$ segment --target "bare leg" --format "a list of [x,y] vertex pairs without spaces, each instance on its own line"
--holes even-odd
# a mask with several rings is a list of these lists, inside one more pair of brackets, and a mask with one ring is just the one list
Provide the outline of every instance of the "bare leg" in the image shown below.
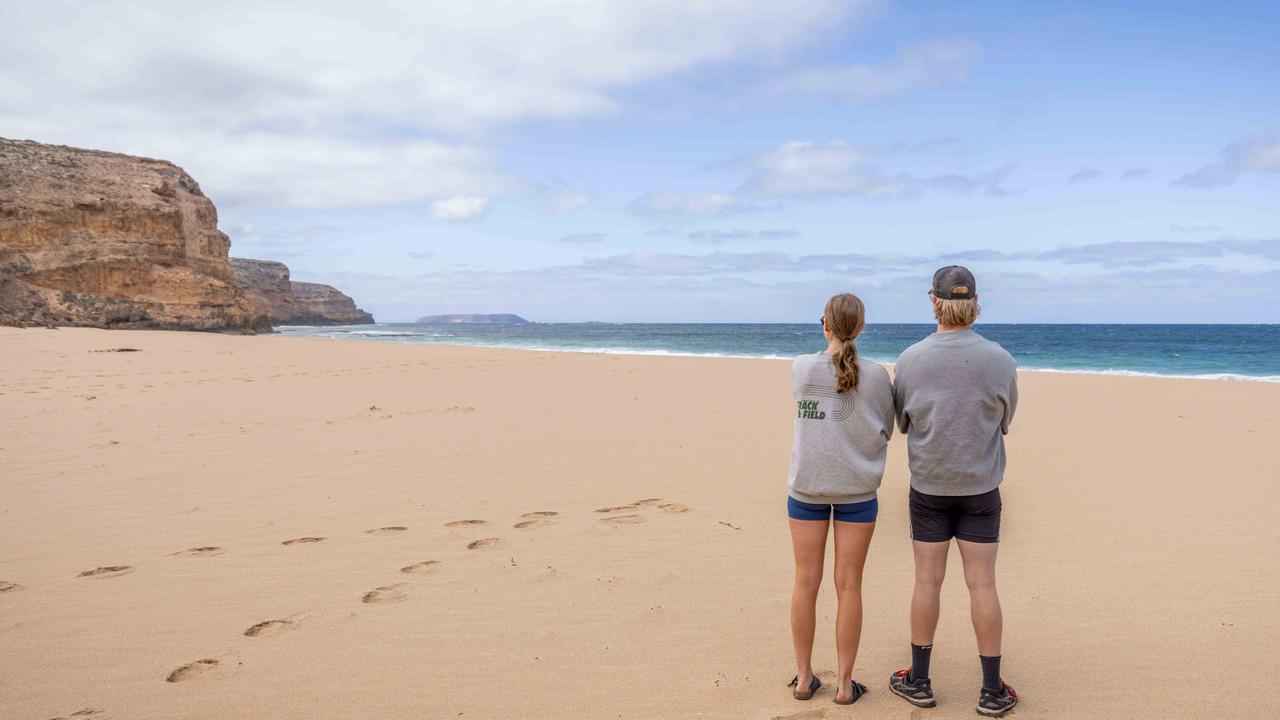
[[998,543],[979,543],[957,540],[963,562],[965,579],[969,590],[971,602],[971,615],[980,655],[992,657],[1001,655],[1002,633],[1002,611],[997,591],[995,569],[998,547]]
[[940,613],[940,592],[945,575],[950,542],[931,542],[913,541],[913,548],[915,564],[915,582],[912,599],[911,612],[911,642],[916,645],[932,645]]
[[798,689],[807,691],[813,676],[811,660],[816,621],[816,600],[822,581],[825,546],[829,522],[789,519],[795,558],[795,578],[791,603],[791,625],[796,662],[796,673],[798,680]]
[[837,698],[843,700],[849,697],[852,674],[859,646],[863,615],[861,591],[862,577],[869,546],[875,527],[875,523],[853,523],[836,521],[835,525],[835,582],[838,598],[838,606],[836,626],[836,641],[838,657]]

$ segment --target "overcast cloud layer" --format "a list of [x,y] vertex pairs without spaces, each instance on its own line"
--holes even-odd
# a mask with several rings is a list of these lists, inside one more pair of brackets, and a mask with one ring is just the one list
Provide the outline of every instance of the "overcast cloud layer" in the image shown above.
[[[937,264],[963,262],[978,272],[991,321],[1272,321],[1280,254],[1280,96],[1273,92],[1280,51],[1267,29],[1280,22],[1275,6],[1222,7],[1211,17],[1159,4],[1076,3],[1070,16],[1020,2],[920,8],[887,0],[702,0],[549,0],[411,3],[396,8],[328,2],[12,2],[0,12],[0,135],[162,157],[184,166],[217,204],[236,255],[287,261],[297,279],[335,282],[382,320],[401,320],[439,312],[516,312],[540,320],[801,320],[840,289],[863,293],[883,320],[922,319],[919,288]],[[1195,298],[1174,315],[1163,293]]]

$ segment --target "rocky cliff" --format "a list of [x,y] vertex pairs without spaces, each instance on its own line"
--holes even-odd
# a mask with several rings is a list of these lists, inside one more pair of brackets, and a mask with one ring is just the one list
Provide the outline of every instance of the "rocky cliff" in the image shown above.
[[369,324],[374,322],[373,316],[357,307],[352,299],[329,285],[304,282],[291,282],[296,308],[296,315],[290,322],[280,324],[312,325],[349,324]]
[[253,307],[266,314],[273,325],[341,325],[374,323],[374,317],[358,308],[350,297],[327,285],[291,281],[289,267],[279,262],[231,258],[231,265],[235,279],[244,289]]
[[230,263],[235,281],[241,286],[252,307],[269,318],[273,324],[282,324],[279,318],[291,318],[295,313],[295,305],[290,282],[290,271],[284,263],[231,257]]
[[234,279],[228,260],[229,238],[217,229],[217,210],[187,173],[167,161],[0,138],[0,323],[232,331],[269,330],[265,314],[256,312]]

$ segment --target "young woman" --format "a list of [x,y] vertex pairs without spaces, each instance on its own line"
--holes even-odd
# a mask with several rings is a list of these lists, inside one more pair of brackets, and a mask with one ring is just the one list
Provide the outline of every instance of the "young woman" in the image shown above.
[[866,692],[866,686],[851,679],[862,626],[861,582],[863,569],[877,514],[876,495],[885,467],[887,445],[894,427],[894,405],[891,382],[885,368],[859,357],[855,341],[865,325],[865,308],[859,297],[844,292],[828,300],[821,322],[828,347],[822,352],[797,358],[793,365],[793,390],[797,406],[789,475],[788,512],[795,557],[795,581],[791,603],[791,622],[797,673],[791,683],[795,699],[808,701],[822,684],[813,672],[811,660],[816,621],[816,601],[822,579],[828,526],[834,524],[835,580],[838,602],[836,637],[838,661],[836,704],[852,704]]

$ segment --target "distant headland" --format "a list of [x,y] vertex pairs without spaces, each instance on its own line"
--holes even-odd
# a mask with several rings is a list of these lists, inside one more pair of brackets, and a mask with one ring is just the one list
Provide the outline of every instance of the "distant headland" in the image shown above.
[[446,314],[426,316],[418,319],[416,324],[496,324],[517,325],[530,324],[527,320],[515,314]]

